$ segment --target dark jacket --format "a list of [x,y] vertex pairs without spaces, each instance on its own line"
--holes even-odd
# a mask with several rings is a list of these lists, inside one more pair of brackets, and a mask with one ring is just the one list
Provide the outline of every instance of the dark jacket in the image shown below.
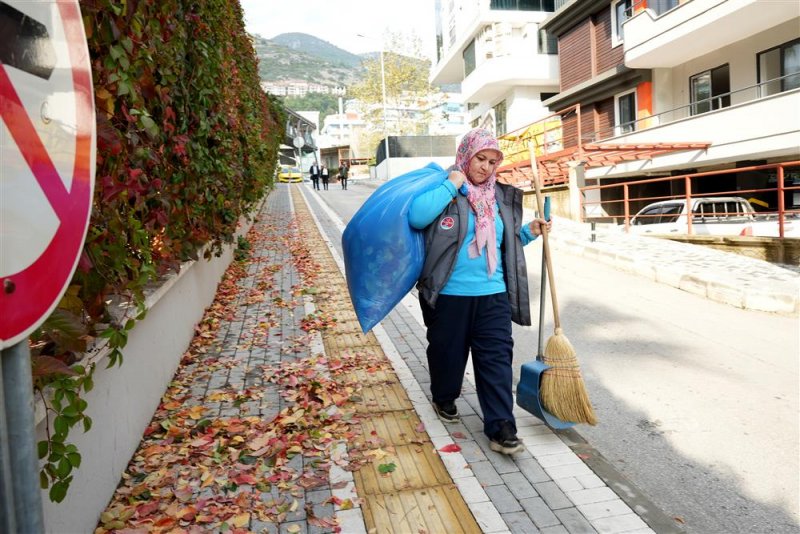
[[[448,204],[444,211],[425,229],[426,256],[422,271],[416,286],[420,295],[430,307],[434,307],[439,294],[449,279],[454,269],[458,253],[466,236],[470,208],[465,196],[457,195],[455,201]],[[519,237],[522,221],[522,191],[512,186],[496,183],[495,191],[500,216],[504,224],[504,231],[501,249],[506,288],[512,311],[512,319],[515,323],[526,326],[531,324],[531,320],[526,263],[522,243]],[[459,232],[448,231],[441,228],[440,223],[444,217],[452,217]]]

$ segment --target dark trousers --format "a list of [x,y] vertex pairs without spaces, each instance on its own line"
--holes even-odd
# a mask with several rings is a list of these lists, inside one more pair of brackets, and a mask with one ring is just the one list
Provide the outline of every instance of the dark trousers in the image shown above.
[[511,323],[511,309],[506,292],[486,296],[470,297],[439,295],[434,309],[420,300],[424,322],[427,328],[427,357],[431,379],[431,393],[434,402],[440,403],[454,400],[460,396],[466,363],[471,350],[477,393],[484,420],[484,431],[489,438],[499,430],[499,423],[504,420],[514,423],[512,386],[513,378],[512,366],[513,346]]
[[313,189],[319,190],[320,189],[319,184],[319,177],[317,176],[311,176],[311,178]]
[[342,185],[342,189],[345,190],[347,189],[347,177],[340,177],[341,185]]
[[323,185],[323,189],[328,191],[329,177],[323,176],[322,179]]

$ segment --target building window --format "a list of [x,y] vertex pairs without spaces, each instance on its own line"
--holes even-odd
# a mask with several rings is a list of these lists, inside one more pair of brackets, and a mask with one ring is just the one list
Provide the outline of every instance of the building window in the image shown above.
[[758,54],[757,59],[758,81],[761,86],[760,96],[765,96],[793,89],[800,87],[800,38]]
[[617,0],[611,3],[611,14],[612,22],[611,26],[612,36],[612,46],[619,46],[623,41],[623,23],[632,15],[632,4],[633,0]]
[[647,8],[655,12],[656,15],[659,16],[676,7],[679,5],[679,0],[649,0],[647,3]]
[[497,10],[539,11],[552,12],[555,10],[555,0],[491,0],[490,5],[490,9]]
[[539,54],[549,54],[554,55],[558,54],[558,42],[557,38],[549,33],[545,30],[539,30]]
[[635,89],[628,92],[617,95],[615,95],[615,135],[620,135],[632,132],[636,130],[636,94]]
[[695,115],[730,106],[730,86],[729,65],[726,64],[716,68],[702,72],[690,77],[691,114]]
[[470,43],[465,49],[463,53],[463,57],[465,77],[469,75],[474,70],[476,65],[475,52],[475,40],[473,39]]
[[503,135],[507,133],[506,110],[506,101],[504,100],[493,107],[494,111],[495,119],[495,134],[498,136]]
[[470,123],[472,128],[477,128],[479,125],[480,121],[480,117],[475,119]]

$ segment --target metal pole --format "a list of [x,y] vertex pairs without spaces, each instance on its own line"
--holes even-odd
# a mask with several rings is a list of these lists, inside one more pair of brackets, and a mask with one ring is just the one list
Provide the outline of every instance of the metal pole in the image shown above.
[[[3,410],[0,414],[0,457],[3,469],[0,473],[0,489],[4,515],[12,509],[14,518],[10,519],[16,528],[8,531],[23,534],[39,534],[44,531],[43,524],[41,496],[39,485],[37,449],[36,445],[31,360],[27,339],[0,352],[0,373],[2,373],[2,392]],[[13,494],[7,494],[9,483],[13,489]],[[10,463],[6,470],[6,458]]]
[[785,237],[785,215],[784,178],[785,180],[784,167],[780,164],[777,169],[777,197],[778,214],[779,236],[781,238]]
[[[0,379],[0,513],[0,532],[6,532],[11,533],[16,532],[16,516],[14,508],[13,495],[13,485],[11,477],[11,462],[9,452],[10,447],[9,442],[4,395],[3,379]],[[2,358],[0,358],[0,377],[2,377],[3,371]]]
[[385,76],[384,59],[384,48],[383,41],[381,41],[381,50],[380,54],[381,70],[382,95],[383,105],[384,140],[385,146],[386,171],[387,181],[391,178],[390,171],[390,160],[389,145],[387,121],[387,108]]

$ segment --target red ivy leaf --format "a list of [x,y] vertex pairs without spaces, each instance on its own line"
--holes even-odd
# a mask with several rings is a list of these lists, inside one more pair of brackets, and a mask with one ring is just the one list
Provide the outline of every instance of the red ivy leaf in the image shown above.
[[439,449],[439,451],[443,452],[448,453],[458,452],[461,451],[461,447],[454,443],[453,444],[449,444]]
[[70,376],[78,376],[77,372],[73,370],[62,361],[58,359],[49,356],[39,355],[32,358],[33,362],[32,369],[32,376],[37,377],[59,374]]

